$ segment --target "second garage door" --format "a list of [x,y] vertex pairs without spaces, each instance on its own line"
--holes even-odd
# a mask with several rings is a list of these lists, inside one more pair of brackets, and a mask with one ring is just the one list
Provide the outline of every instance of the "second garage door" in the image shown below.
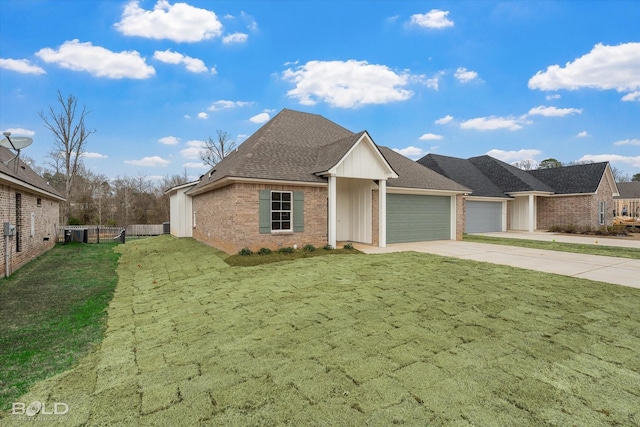
[[451,198],[447,196],[437,196],[394,194],[387,194],[387,243],[396,243],[435,240],[447,240],[451,238]]
[[502,231],[502,202],[474,201],[466,200],[465,221],[465,233],[498,232]]

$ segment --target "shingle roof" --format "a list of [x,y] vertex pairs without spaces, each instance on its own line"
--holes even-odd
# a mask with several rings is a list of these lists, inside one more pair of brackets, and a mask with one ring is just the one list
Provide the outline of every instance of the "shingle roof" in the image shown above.
[[572,194],[595,193],[599,185],[606,170],[607,162],[584,164],[554,168],[540,169],[528,171],[531,175],[553,188],[556,194]]
[[620,195],[613,198],[616,199],[640,199],[640,182],[637,181],[633,182],[620,182],[616,183]]
[[526,171],[520,169],[487,155],[473,157],[468,160],[481,171],[488,179],[505,193],[518,192],[539,191],[552,193],[555,190]]
[[[327,182],[326,178],[315,174],[326,171],[335,165],[362,136],[366,132],[354,133],[318,115],[284,109],[275,116],[206,174],[202,176],[198,184],[188,191],[189,194],[198,194],[217,182],[225,178],[244,178],[309,182]],[[443,177],[438,178],[419,169],[413,167],[414,162],[388,149],[382,152],[392,168],[398,173],[401,185],[392,184],[393,178],[388,181],[389,185],[457,191],[468,191],[464,187]],[[425,180],[419,182],[418,176]],[[434,184],[437,188],[429,186]],[[400,168],[404,173],[395,168]]]
[[434,154],[428,154],[416,162],[473,190],[471,196],[496,197],[509,198],[505,193],[480,171],[470,160]]
[[[65,199],[55,188],[50,185],[39,175],[20,159],[14,159],[15,153],[5,147],[0,146],[0,173],[8,176],[21,182],[37,188],[43,192],[60,199]],[[18,162],[17,167],[16,166],[16,161]],[[8,161],[8,165],[4,163]],[[0,180],[2,177],[0,174]]]

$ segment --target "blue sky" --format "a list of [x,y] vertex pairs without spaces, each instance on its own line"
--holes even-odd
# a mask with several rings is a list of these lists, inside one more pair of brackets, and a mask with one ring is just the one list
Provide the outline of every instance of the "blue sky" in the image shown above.
[[0,0],[0,130],[34,138],[34,144],[22,152],[43,166],[54,142],[37,113],[56,105],[57,91],[74,95],[90,112],[86,125],[97,132],[89,138],[84,163],[94,172],[110,177],[143,175],[150,179],[187,172],[192,179],[206,172],[197,155],[204,139],[223,129],[240,143],[283,108],[319,114],[355,132],[367,129],[377,144],[391,147],[415,160],[428,152],[465,158],[487,153],[508,162],[554,158],[564,162],[584,160],[606,161],[630,176],[640,171],[640,2],[634,1],[291,1],[163,1]]

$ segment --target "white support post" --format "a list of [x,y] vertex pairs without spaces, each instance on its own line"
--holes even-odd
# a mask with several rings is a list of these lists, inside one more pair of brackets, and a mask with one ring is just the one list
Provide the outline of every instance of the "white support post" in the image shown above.
[[379,247],[386,248],[386,180],[380,180],[378,185],[379,201],[378,206],[379,204]]
[[328,244],[334,248],[336,247],[337,239],[337,198],[336,181],[336,177],[330,175],[328,178]]
[[532,234],[535,230],[535,216],[536,218],[535,212],[534,199],[534,195],[530,194],[528,199],[529,205],[529,210],[528,208],[529,213],[528,222],[529,222],[528,227],[528,231]]

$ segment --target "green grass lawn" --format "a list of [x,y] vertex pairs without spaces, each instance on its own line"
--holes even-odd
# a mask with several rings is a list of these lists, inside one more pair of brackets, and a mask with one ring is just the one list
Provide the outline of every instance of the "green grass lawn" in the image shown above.
[[77,244],[58,245],[44,255],[29,263],[9,277],[0,280],[0,410],[5,410],[35,382],[72,367],[77,361],[91,350],[93,345],[101,340],[105,326],[106,308],[115,288],[117,277],[115,271],[118,255],[113,252],[114,244],[89,245]]
[[472,234],[465,234],[462,240],[471,242],[495,244],[528,248],[552,250],[584,254],[608,256],[623,258],[640,259],[640,249],[611,246],[606,246],[606,239],[601,239],[601,244],[596,245],[592,244],[580,244],[523,239],[505,238]]
[[[222,260],[226,255],[192,240],[161,236],[120,245],[119,282],[109,308],[107,332],[101,346],[74,369],[37,384],[23,400],[52,399],[70,404],[67,425],[228,425],[251,426],[303,425],[421,425],[590,426],[594,425],[640,425],[639,401],[640,393],[640,290],[496,265],[416,253],[331,255],[242,268],[231,267]],[[21,425],[9,415],[5,425]]]

